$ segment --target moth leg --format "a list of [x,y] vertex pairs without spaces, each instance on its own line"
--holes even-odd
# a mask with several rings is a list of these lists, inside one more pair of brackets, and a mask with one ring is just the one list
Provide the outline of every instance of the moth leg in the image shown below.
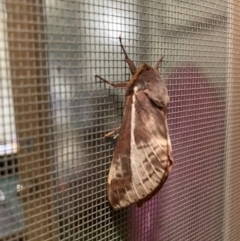
[[118,83],[112,83],[98,75],[95,75],[95,77],[101,80],[105,83],[112,86],[112,87],[117,88],[125,88],[128,82]]
[[[114,133],[120,129],[120,127],[115,128],[113,131],[112,131],[104,135],[104,139],[113,135]],[[115,134],[113,138],[116,139],[116,138],[119,134],[116,135]]]
[[123,45],[122,46],[121,36],[119,36],[120,45],[124,53],[125,57],[125,61],[129,66],[129,68],[132,74],[135,74],[137,70],[136,66],[135,65],[131,59],[129,59],[129,58]]
[[158,70],[158,69],[161,65],[162,61],[164,57],[164,54],[157,62],[154,67],[154,68]]

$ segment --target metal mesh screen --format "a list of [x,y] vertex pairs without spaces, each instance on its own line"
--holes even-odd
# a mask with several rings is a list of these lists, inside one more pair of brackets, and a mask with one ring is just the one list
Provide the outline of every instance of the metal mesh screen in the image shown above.
[[[239,76],[240,2],[236,0],[212,0],[196,1],[124,0],[117,1],[101,0],[0,0],[0,7],[0,138],[0,240],[69,240],[94,241],[101,240],[152,241],[197,240],[216,241],[222,240],[235,241],[240,240],[239,190],[240,183],[239,116],[240,87]],[[113,82],[125,81],[130,78],[118,40],[120,33],[129,56],[138,65],[143,62],[153,64],[161,55],[165,55],[161,73],[166,82],[171,100],[168,111],[168,120],[175,164],[169,179],[161,191],[141,208],[132,207],[114,212],[107,201],[106,182],[115,143],[112,139],[103,141],[103,135],[121,124],[124,105],[124,91],[115,89],[98,82],[93,76],[98,74]]]

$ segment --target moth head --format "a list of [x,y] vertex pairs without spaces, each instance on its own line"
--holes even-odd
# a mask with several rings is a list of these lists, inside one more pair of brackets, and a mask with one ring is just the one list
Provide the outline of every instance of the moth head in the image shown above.
[[134,83],[133,88],[133,90],[136,86],[138,91],[144,91],[144,92],[157,106],[162,107],[166,107],[169,101],[169,98],[165,82],[163,80],[161,77],[158,69],[162,61],[163,57],[158,60],[158,61],[154,67],[150,66],[151,65],[144,64],[141,71],[138,75]]

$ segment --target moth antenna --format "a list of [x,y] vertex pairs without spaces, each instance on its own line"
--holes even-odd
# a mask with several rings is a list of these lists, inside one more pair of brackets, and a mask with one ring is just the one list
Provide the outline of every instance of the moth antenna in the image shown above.
[[157,62],[154,67],[154,68],[158,70],[161,65],[162,61],[164,57],[164,54]]
[[135,74],[137,70],[137,69],[132,60],[130,59],[129,58],[123,45],[122,46],[122,41],[121,34],[119,37],[120,45],[122,49],[123,53],[124,51],[125,58],[125,62],[127,63],[132,74]]
[[123,45],[122,44],[122,38],[120,33],[119,37],[120,45],[124,53],[126,59],[130,59],[129,58]]

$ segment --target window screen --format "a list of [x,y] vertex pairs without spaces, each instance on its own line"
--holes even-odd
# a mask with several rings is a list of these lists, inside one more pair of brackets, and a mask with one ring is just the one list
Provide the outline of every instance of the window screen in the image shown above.
[[[0,6],[0,84],[0,240],[34,240],[127,241],[170,241],[189,240],[200,241],[239,240],[240,234],[238,227],[240,207],[238,203],[239,183],[239,106],[239,39],[240,3],[236,0],[181,1],[139,0],[112,1],[107,0],[2,0]],[[161,55],[165,56],[160,72],[167,86],[170,98],[168,109],[168,121],[173,150],[174,166],[169,178],[160,192],[140,208],[133,206],[115,212],[107,201],[106,183],[115,145],[117,140],[112,138],[104,139],[104,135],[120,125],[124,114],[125,94],[124,89],[115,89],[97,80],[94,75],[98,74],[111,82],[125,82],[131,78],[119,42],[119,34],[128,54],[138,67],[143,62],[153,65]]]

